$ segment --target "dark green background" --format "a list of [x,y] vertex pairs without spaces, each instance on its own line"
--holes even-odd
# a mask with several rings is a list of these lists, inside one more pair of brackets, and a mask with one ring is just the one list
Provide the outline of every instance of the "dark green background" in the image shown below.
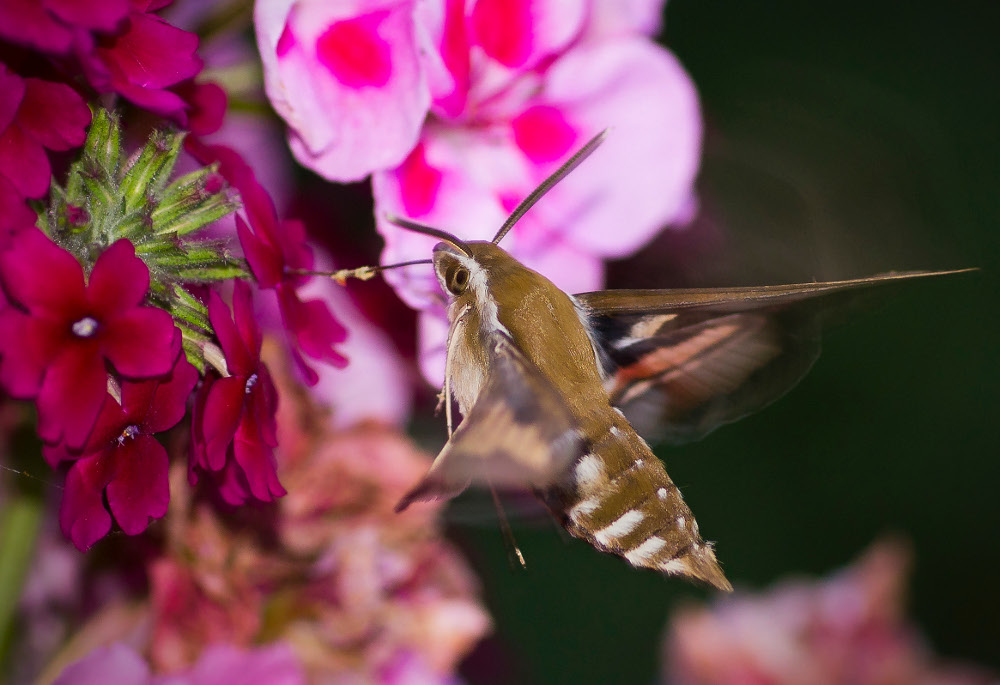
[[[902,287],[886,301],[826,335],[821,361],[791,394],[756,416],[720,430],[696,445],[658,449],[737,588],[758,589],[791,574],[822,574],[854,560],[874,539],[891,532],[911,541],[915,553],[910,612],[938,653],[1000,669],[1000,455],[997,438],[1000,247],[1000,88],[1000,5],[990,2],[828,3],[673,0],[666,11],[665,42],[685,64],[701,93],[706,124],[705,160],[699,186],[704,213],[689,235],[662,240],[654,253],[666,266],[659,286],[686,283],[714,285],[854,277],[894,269],[981,267],[982,272]],[[662,632],[672,607],[708,594],[685,583],[637,571],[543,525],[514,525],[529,565],[527,572],[510,572],[499,533],[492,527],[451,526],[483,579],[485,595],[498,626],[497,639],[481,648],[464,670],[471,682],[650,683],[657,677]]]

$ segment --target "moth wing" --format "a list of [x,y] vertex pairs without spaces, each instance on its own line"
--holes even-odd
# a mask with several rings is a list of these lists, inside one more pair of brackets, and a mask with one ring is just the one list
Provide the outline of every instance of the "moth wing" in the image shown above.
[[680,442],[698,439],[720,426],[757,411],[782,396],[802,378],[819,355],[821,326],[830,316],[854,304],[868,287],[953,272],[891,272],[854,280],[745,288],[599,291],[576,296],[591,325],[606,374],[606,385],[613,404],[619,407],[639,431],[650,437]]
[[405,509],[411,502],[454,497],[471,483],[520,488],[546,488],[561,479],[582,451],[582,436],[570,413],[555,390],[539,371],[523,356],[507,336],[497,335],[492,347],[488,377],[474,405],[434,461],[425,477],[397,504],[397,511]]

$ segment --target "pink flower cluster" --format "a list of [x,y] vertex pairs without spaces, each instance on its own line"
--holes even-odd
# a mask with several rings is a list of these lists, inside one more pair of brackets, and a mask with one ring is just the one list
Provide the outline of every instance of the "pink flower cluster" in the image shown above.
[[996,682],[993,676],[969,667],[943,663],[935,659],[912,625],[905,621],[903,607],[909,555],[897,544],[882,541],[871,548],[858,562],[827,579],[815,582],[789,581],[759,595],[739,594],[719,600],[710,608],[689,608],[674,615],[666,639],[664,683],[690,685],[797,685],[804,682],[813,685],[985,685]]
[[[0,48],[8,42],[0,68],[0,240],[21,222],[34,220],[25,213],[24,198],[40,198],[48,191],[51,172],[46,151],[63,151],[82,145],[91,115],[85,100],[95,93],[116,93],[143,108],[185,124],[189,112],[198,111],[222,91],[211,85],[195,85],[192,80],[203,66],[196,54],[198,37],[168,24],[152,13],[170,3],[160,0],[12,0],[0,3]],[[65,75],[67,83],[53,81],[52,73]]]
[[[673,55],[651,41],[663,3],[655,0],[619,5],[608,0],[432,0],[428,2],[365,0],[331,3],[313,0],[258,3],[255,18],[269,99],[288,124],[291,149],[300,162],[331,180],[357,180],[372,173],[377,225],[386,242],[384,263],[429,257],[432,239],[400,230],[385,221],[386,213],[400,214],[469,239],[489,239],[520,199],[582,143],[606,127],[613,129],[606,143],[518,225],[503,246],[569,292],[598,288],[603,280],[602,259],[630,254],[666,224],[683,220],[693,209],[692,185],[700,155],[701,121],[695,88]],[[387,273],[406,303],[423,310],[440,301],[439,286],[427,266]],[[425,373],[432,379],[442,376],[445,329],[439,308],[420,320]]]

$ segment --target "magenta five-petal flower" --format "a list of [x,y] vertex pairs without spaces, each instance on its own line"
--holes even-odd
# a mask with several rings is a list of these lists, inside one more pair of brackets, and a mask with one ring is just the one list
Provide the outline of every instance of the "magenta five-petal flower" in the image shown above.
[[146,529],[149,519],[165,516],[168,503],[168,456],[166,450],[152,435],[175,426],[184,416],[187,400],[198,380],[198,371],[181,356],[168,379],[122,383],[120,405],[107,394],[93,431],[68,473],[60,513],[60,522],[63,532],[82,552],[110,531],[112,514],[124,533],[135,535]]
[[273,449],[277,444],[275,413],[277,408],[277,393],[267,368],[261,361],[261,333],[253,312],[250,287],[242,281],[235,281],[232,315],[218,294],[211,291],[208,305],[209,317],[225,357],[228,374],[221,378],[208,377],[197,397],[192,425],[193,449],[190,476],[195,481],[199,469],[219,474],[221,481],[220,494],[230,504],[241,504],[252,497],[262,501],[271,501],[286,493],[277,478]]
[[272,198],[257,180],[253,171],[235,151],[222,145],[205,145],[196,140],[189,142],[188,148],[202,163],[219,162],[219,172],[240,194],[249,223],[237,216],[236,221],[238,236],[246,259],[260,287],[275,290],[283,322],[293,341],[290,353],[308,385],[316,385],[320,376],[304,361],[304,355],[340,368],[346,366],[348,360],[333,347],[346,339],[347,331],[333,316],[326,304],[319,300],[302,300],[297,291],[309,278],[302,273],[312,269],[314,264],[313,254],[307,243],[305,226],[298,220],[279,220]]
[[91,431],[106,394],[108,361],[120,375],[130,379],[146,379],[168,374],[180,351],[180,334],[168,312],[142,304],[149,286],[149,271],[128,240],[120,240],[100,254],[86,282],[83,269],[75,257],[34,228],[20,233],[0,256],[0,278],[11,305],[0,313],[0,384],[13,396],[24,399],[37,398],[39,435],[49,443],[64,441],[71,450],[81,447]]

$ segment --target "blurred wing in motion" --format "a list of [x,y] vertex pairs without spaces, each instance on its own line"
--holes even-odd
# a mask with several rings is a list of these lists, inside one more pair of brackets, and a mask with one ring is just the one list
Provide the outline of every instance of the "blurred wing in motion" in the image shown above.
[[490,351],[489,375],[473,407],[434,461],[424,479],[400,501],[396,510],[402,510],[415,501],[454,497],[472,483],[508,488],[545,488],[563,476],[581,453],[582,437],[569,411],[550,384],[518,350],[507,335],[497,334]]
[[595,345],[603,357],[607,388],[612,403],[620,408],[641,434],[680,443],[700,438],[716,428],[754,412],[779,398],[802,378],[820,353],[820,325],[831,315],[855,303],[866,288],[906,280],[962,271],[891,273],[845,281],[739,288],[655,290],[607,290],[575,296],[594,333]]

